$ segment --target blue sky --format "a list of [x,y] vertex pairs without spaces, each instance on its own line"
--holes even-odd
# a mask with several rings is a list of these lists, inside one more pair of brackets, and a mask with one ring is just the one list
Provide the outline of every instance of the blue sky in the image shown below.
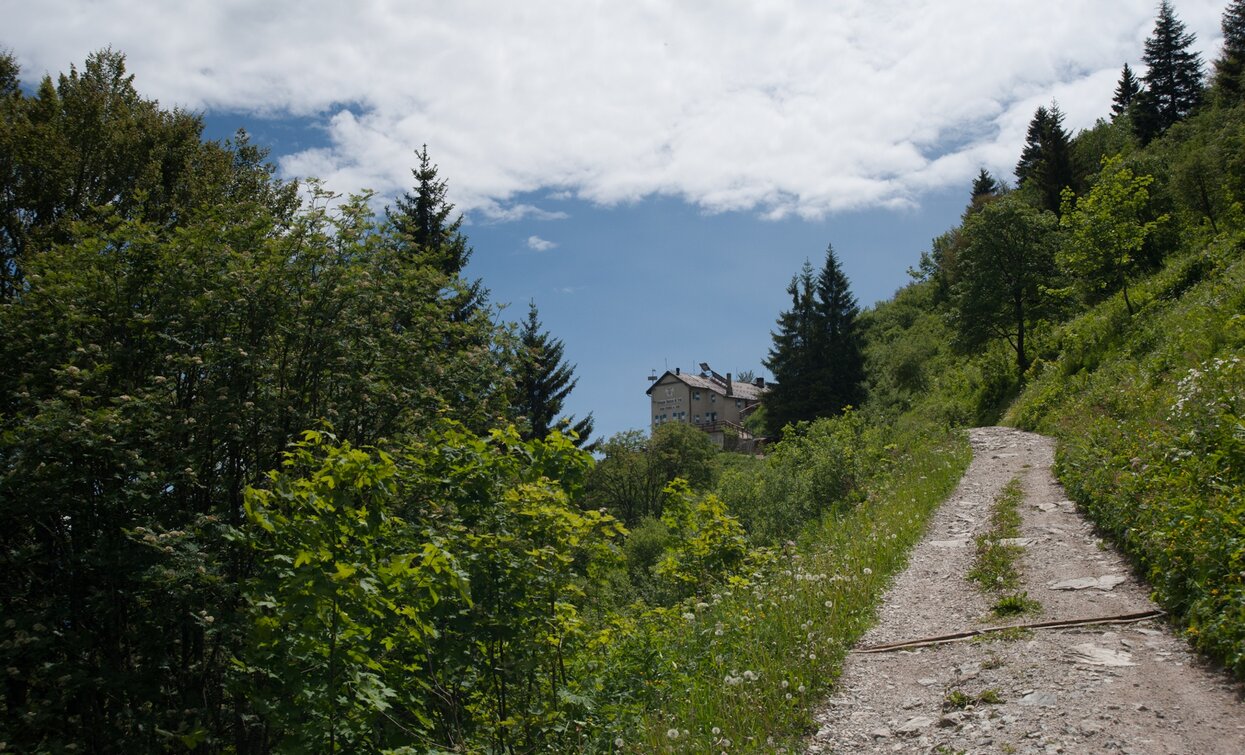
[[[508,318],[520,319],[533,298],[549,331],[563,339],[580,381],[568,410],[595,413],[599,434],[648,425],[647,374],[708,361],[718,372],[761,369],[788,281],[807,257],[817,265],[832,242],[863,305],[890,296],[932,238],[955,224],[980,166],[1009,179],[1034,108],[1056,99],[1074,131],[1105,115],[1123,62],[1136,68],[1158,4],[1149,0],[939,0],[724,0],[710,3],[649,0],[480,0],[340,3],[323,0],[219,0],[209,3],[138,0],[0,0],[0,44],[14,51],[28,81],[60,71],[106,45],[124,52],[140,93],[205,114],[209,137],[224,137],[241,125],[272,152],[283,177],[319,176],[337,191],[377,190],[381,203],[409,186],[414,151],[425,142],[463,212],[475,254],[467,273],[483,279]],[[1219,18],[1228,0],[1178,0],[1174,5],[1208,63],[1220,49]]]

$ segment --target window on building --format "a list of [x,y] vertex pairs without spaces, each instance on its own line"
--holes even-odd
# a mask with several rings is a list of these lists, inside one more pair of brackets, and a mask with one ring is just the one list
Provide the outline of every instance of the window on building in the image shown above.
[[694,391],[692,395],[693,399],[698,401],[701,400],[701,396],[700,391]]
[[711,398],[710,399],[711,403],[716,403],[717,398],[717,394],[711,394]]

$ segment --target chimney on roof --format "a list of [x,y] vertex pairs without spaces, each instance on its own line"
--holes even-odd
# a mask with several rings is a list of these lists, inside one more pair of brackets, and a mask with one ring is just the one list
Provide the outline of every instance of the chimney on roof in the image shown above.
[[765,388],[765,381],[764,377],[756,377],[754,381],[754,385],[760,388]]
[[680,368],[678,367],[676,367],[675,374],[676,376],[680,375]]
[[732,373],[727,372],[726,375],[726,396],[733,396],[733,386]]

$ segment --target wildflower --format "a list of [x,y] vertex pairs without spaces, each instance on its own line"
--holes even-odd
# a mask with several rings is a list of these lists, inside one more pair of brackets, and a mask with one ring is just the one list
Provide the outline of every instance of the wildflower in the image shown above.
[[716,727],[713,727],[711,731],[714,736],[718,736],[721,732],[720,728],[715,726]]
[[785,680],[781,681],[781,686],[784,690],[785,689],[789,687],[789,681]]
[[867,576],[872,574],[873,573],[871,568],[865,567],[863,570],[863,574]]
[[756,681],[759,677],[759,675],[750,670],[746,670],[743,674],[744,679],[748,681]]
[[676,740],[679,736],[679,730],[676,728],[670,728],[666,734],[669,740]]
[[791,700],[792,698],[792,694],[790,693],[786,693],[785,695],[785,699],[787,700]]
[[833,607],[833,601],[829,600],[828,600],[824,602],[824,607],[828,609]]
[[801,685],[797,688],[797,692],[801,693],[801,694],[805,692],[807,688],[803,685]]
[[614,741],[614,746],[621,749],[624,745],[624,741],[622,737],[617,737]]
[[695,615],[690,612],[686,612],[682,614],[682,618],[688,621],[695,621]]

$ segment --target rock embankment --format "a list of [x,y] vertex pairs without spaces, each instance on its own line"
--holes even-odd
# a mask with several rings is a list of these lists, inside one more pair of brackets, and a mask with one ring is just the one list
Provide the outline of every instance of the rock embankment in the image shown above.
[[[970,640],[889,652],[849,655],[834,696],[817,715],[819,731],[806,744],[809,753],[914,752],[1018,753],[1245,753],[1245,710],[1239,684],[1200,661],[1160,618],[1135,622],[996,633]],[[960,484],[933,519],[929,533],[912,554],[910,567],[891,585],[875,627],[863,638],[860,647],[928,638],[1001,625],[1136,614],[1156,609],[1122,557],[1096,537],[1052,475],[1053,440],[1003,427],[970,430],[975,457]],[[999,620],[990,610],[998,595],[987,594],[967,579],[975,554],[974,538],[988,530],[993,502],[1005,485],[1018,477],[1023,487],[1020,566],[1024,591],[1042,607],[1035,612]]]

